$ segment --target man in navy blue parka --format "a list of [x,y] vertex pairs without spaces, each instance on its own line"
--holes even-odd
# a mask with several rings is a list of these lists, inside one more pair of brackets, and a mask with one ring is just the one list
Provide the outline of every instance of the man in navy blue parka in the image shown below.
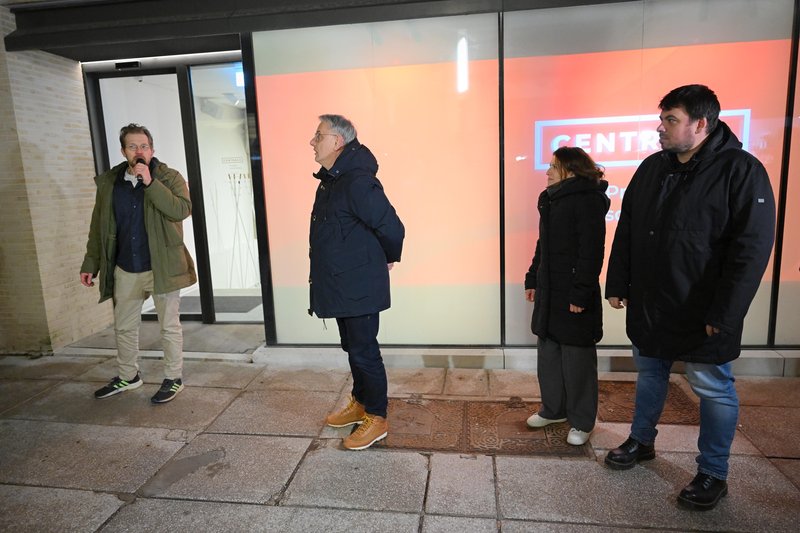
[[310,313],[322,318],[336,318],[342,347],[348,354],[353,380],[352,394],[348,405],[327,417],[326,423],[332,427],[360,426],[342,442],[347,449],[363,449],[386,437],[388,430],[386,415],[388,401],[386,375],[377,339],[380,311],[390,308],[390,290],[389,273],[394,263],[400,260],[405,230],[376,176],[378,164],[370,150],[358,141],[353,123],[339,115],[321,115],[319,125],[310,143],[322,168],[313,176],[320,180],[311,216],[310,233]]

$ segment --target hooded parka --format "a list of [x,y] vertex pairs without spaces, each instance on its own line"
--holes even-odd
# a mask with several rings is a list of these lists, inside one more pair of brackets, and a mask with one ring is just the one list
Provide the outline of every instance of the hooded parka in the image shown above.
[[[192,213],[187,184],[181,174],[153,157],[149,165],[152,181],[144,192],[144,220],[148,241],[155,294],[163,294],[193,285],[197,280],[194,264],[183,240],[183,221]],[[85,257],[80,271],[99,276],[100,303],[114,296],[114,273],[117,255],[117,228],[114,216],[113,197],[114,184],[129,165],[126,161],[93,178],[97,187]]]
[[310,231],[310,303],[309,314],[315,314],[320,318],[339,318],[360,316],[377,313],[390,307],[390,292],[388,264],[400,261],[405,231],[403,225],[386,196],[377,177],[378,163],[368,148],[355,139],[346,145],[329,171],[322,167],[314,176],[320,180],[311,214]]
[[[687,164],[681,164],[675,154],[661,151],[646,158],[636,171],[626,191],[609,261],[605,297],[627,298],[627,335],[643,355],[661,359],[720,364],[736,359],[740,354],[744,318],[760,283],[771,253],[775,226],[774,196],[766,170],[756,158],[742,149],[742,145],[727,125],[722,120]],[[705,325],[718,328],[720,333],[708,336]]]
[[[537,336],[550,339],[564,345],[587,346],[596,344],[602,337],[602,302],[599,278],[604,256],[605,216],[611,203],[605,193],[608,183],[604,180],[597,181],[580,177],[571,177],[547,188],[539,195],[538,208],[540,214],[539,235],[532,263],[525,277],[525,289],[535,289],[531,329]],[[570,303],[585,309],[580,313],[572,313],[569,309]]]

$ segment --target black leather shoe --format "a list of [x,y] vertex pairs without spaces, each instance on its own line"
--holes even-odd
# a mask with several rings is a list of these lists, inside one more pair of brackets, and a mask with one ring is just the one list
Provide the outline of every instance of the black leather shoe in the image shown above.
[[698,473],[690,484],[685,487],[680,493],[677,499],[679,504],[686,509],[704,511],[713,509],[722,497],[728,493],[726,481],[718,479],[708,474]]
[[641,461],[650,460],[655,458],[655,451],[653,445],[645,445],[630,437],[617,448],[609,451],[605,459],[605,464],[611,468],[617,470],[623,470],[632,468],[637,462]]

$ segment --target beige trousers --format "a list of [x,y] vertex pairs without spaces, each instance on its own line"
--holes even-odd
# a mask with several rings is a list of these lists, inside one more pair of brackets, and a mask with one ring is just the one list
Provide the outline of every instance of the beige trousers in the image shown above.
[[130,380],[135,377],[139,369],[138,361],[139,349],[139,333],[141,322],[142,304],[152,294],[161,330],[162,346],[164,353],[165,378],[172,379],[182,378],[183,353],[182,349],[183,343],[182,329],[179,317],[180,291],[178,290],[163,294],[153,294],[153,272],[129,273],[116,266],[114,274],[114,314],[117,349],[118,374],[121,379]]

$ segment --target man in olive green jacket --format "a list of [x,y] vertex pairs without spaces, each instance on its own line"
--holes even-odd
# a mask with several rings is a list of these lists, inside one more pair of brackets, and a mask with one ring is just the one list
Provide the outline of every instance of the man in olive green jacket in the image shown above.
[[191,215],[191,205],[185,180],[179,173],[153,157],[153,138],[147,128],[133,123],[120,129],[121,152],[126,161],[95,178],[97,189],[86,252],[80,275],[83,286],[92,287],[99,272],[100,302],[113,298],[118,368],[118,375],[107,385],[95,392],[95,398],[105,398],[142,385],[138,362],[138,340],[143,302],[152,294],[161,327],[165,364],[165,378],[160,389],[151,399],[155,403],[168,402],[182,389],[182,330],[179,318],[180,289],[196,283],[194,264],[183,242],[183,220]]

